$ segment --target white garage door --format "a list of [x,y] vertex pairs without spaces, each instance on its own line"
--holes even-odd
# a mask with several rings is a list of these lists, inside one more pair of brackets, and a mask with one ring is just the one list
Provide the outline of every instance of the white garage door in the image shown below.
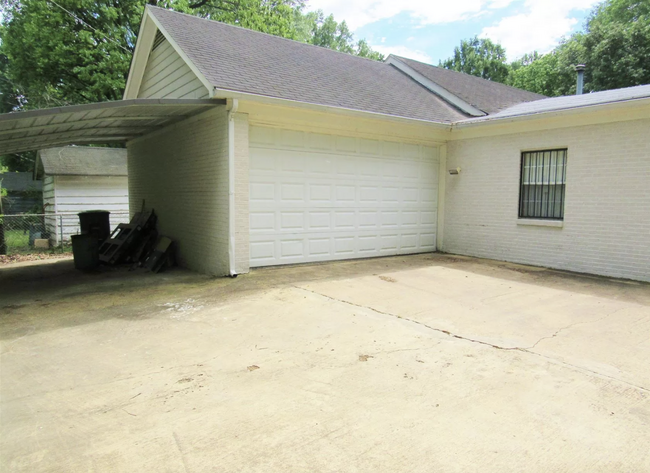
[[438,153],[436,148],[410,144],[370,140],[259,127],[250,128],[250,267],[435,251],[436,242]]

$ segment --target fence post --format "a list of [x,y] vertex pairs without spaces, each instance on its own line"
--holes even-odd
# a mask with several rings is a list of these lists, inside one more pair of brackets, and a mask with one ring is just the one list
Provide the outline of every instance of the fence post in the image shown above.
[[0,217],[0,255],[6,255],[7,253],[7,248],[4,231],[4,217]]

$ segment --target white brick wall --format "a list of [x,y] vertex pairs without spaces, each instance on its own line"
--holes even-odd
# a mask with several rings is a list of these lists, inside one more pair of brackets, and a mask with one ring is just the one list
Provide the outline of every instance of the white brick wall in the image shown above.
[[224,106],[212,110],[128,143],[129,198],[131,214],[139,210],[145,198],[147,208],[154,208],[159,218],[158,222],[159,233],[175,240],[177,244],[179,265],[212,275],[225,275],[229,273],[228,241],[228,140],[227,113]]
[[[650,119],[465,140],[449,143],[447,169],[462,167],[461,175],[446,177],[444,251],[448,252],[596,274],[650,281],[650,128]],[[521,150],[568,147],[567,183],[564,224],[562,228],[517,225]]]

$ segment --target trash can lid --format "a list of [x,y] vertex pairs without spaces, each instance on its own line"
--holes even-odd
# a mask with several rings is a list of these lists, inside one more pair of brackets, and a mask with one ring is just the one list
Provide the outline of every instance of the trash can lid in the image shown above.
[[102,210],[90,210],[86,211],[83,211],[78,214],[78,215],[87,214],[110,214],[110,211]]

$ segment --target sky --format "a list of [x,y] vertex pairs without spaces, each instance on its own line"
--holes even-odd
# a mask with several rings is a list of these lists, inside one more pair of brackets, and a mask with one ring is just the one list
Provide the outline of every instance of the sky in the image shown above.
[[407,0],[308,0],[308,10],[323,10],[326,15],[332,13],[337,21],[345,20],[354,34],[356,40],[365,38],[373,48],[386,55],[391,53],[436,65],[453,54],[454,47],[459,45],[461,40],[475,36],[486,37],[503,45],[510,61],[535,50],[541,53],[549,52],[562,37],[582,29],[585,20],[593,7],[600,0]]

